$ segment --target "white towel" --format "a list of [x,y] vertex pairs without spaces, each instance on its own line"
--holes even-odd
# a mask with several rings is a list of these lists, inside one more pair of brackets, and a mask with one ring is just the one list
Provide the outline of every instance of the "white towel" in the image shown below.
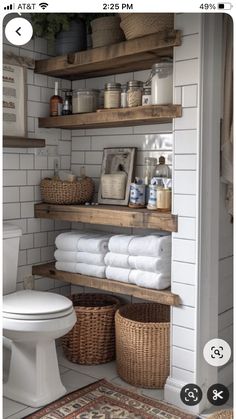
[[86,234],[85,232],[79,231],[71,231],[63,233],[62,233],[57,236],[55,242],[56,247],[60,249],[60,250],[71,251],[76,251],[77,249],[78,239]]
[[171,270],[171,257],[169,256],[162,257],[158,258],[146,256],[128,256],[128,260],[129,266],[131,269],[135,269],[149,272],[166,274],[166,275],[170,276]]
[[150,272],[146,272],[138,270],[131,270],[130,274],[129,275],[129,281],[130,283],[134,283],[139,286],[142,287],[156,289],[165,289],[169,287],[171,282],[171,281],[170,277],[159,273],[160,274]]
[[171,252],[171,236],[148,235],[143,237],[136,237],[131,240],[128,247],[128,254],[134,256],[147,256],[152,257],[169,256]]
[[129,245],[132,239],[138,236],[126,235],[113,235],[110,239],[108,245],[109,251],[114,253],[127,254],[128,254],[128,251]]
[[109,252],[108,252],[105,257],[105,263],[107,266],[124,268],[125,269],[130,269],[129,262],[129,256],[124,254]]
[[102,233],[101,234],[94,232],[90,232],[72,231],[70,232],[62,233],[56,238],[55,243],[57,248],[61,250],[70,251],[77,251],[93,253],[100,253],[105,254],[108,249],[108,243],[110,235]]
[[82,274],[83,275],[92,276],[101,278],[105,278],[105,266],[90,265],[83,263],[62,262],[56,262],[55,266],[57,270]]
[[106,254],[108,250],[108,242],[110,238],[110,235],[106,235],[96,234],[97,235],[87,236],[83,236],[79,238],[77,246],[77,251],[85,252],[94,253]]
[[129,278],[130,270],[121,268],[113,267],[108,266],[106,269],[106,278],[112,280],[129,283]]
[[104,266],[105,262],[104,261],[104,255],[102,254],[97,254],[85,252],[79,252],[65,251],[57,249],[54,254],[54,256],[57,261],[66,262],[76,262],[89,264],[101,266]]

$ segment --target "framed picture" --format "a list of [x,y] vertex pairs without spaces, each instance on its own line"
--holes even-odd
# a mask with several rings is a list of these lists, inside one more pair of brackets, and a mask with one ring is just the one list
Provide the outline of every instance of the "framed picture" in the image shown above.
[[133,180],[136,155],[136,148],[104,148],[103,157],[98,196],[98,203],[116,205],[128,205],[130,184]]
[[26,67],[18,65],[14,65],[9,62],[4,62],[3,65],[3,132],[4,136],[10,136],[25,137],[27,129],[26,128]]

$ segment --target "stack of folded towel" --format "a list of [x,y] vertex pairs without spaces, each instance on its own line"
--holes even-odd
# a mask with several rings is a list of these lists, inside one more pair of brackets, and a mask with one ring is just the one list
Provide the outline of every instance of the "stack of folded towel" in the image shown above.
[[170,286],[171,254],[171,236],[161,236],[153,234],[155,235],[141,236],[115,235],[110,238],[108,245],[109,252],[105,255],[106,273],[106,277],[109,279],[134,284],[145,288],[164,289]]
[[105,278],[105,266],[104,257],[108,250],[108,241],[111,236],[107,234],[94,232],[72,231],[58,235],[55,241],[57,249],[54,254],[56,261],[56,269],[96,277]]

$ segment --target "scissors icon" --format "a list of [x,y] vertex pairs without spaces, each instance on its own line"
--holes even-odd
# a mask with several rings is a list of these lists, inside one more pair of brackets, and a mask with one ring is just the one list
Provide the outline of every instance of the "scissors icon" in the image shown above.
[[222,397],[223,391],[219,391],[218,393],[217,389],[214,389],[213,392],[214,396],[212,397],[214,401],[216,401],[220,398],[221,399],[223,399],[223,395]]

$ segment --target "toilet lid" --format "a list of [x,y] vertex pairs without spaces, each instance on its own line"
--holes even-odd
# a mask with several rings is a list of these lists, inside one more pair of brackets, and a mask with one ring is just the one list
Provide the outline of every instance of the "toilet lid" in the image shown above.
[[20,291],[4,296],[3,301],[3,317],[10,318],[18,319],[35,320],[39,320],[57,318],[65,316],[73,311],[72,301],[65,297],[61,295],[53,293],[29,290]]

